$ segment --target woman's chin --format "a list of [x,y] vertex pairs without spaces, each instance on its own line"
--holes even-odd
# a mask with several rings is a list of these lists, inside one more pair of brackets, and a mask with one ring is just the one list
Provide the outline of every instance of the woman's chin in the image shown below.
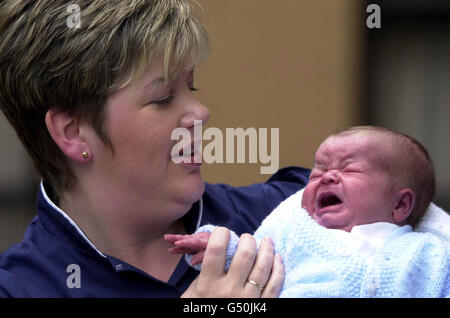
[[187,204],[188,203],[192,204],[199,200],[202,196],[205,189],[205,183],[199,171],[198,173],[194,173],[188,176],[185,181],[182,185],[180,184],[181,195],[184,201],[185,199]]
[[189,192],[191,192],[191,195],[193,202],[199,201],[202,196],[204,192],[205,188],[205,181],[200,176],[201,180],[199,180],[197,185],[194,187],[193,185],[193,189]]

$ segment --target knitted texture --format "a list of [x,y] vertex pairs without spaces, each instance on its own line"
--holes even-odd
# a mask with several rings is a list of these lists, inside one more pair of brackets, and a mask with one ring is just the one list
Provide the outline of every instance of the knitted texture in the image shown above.
[[[235,252],[236,252],[239,241],[239,237],[232,231],[230,231],[230,240],[227,247],[226,254],[226,258],[225,271],[227,271],[231,264],[231,262]],[[193,255],[185,254],[185,259],[188,264],[199,271],[201,270],[201,263],[194,265],[191,264],[191,262]],[[200,227],[196,232],[196,233],[205,232],[210,232],[210,233],[214,230],[215,226],[213,225],[208,225],[210,224]]]
[[431,202],[426,212],[418,224],[413,231],[420,232],[426,232],[435,234],[450,242],[450,215],[441,208],[432,203]]
[[[353,252],[325,228],[316,223],[301,206],[302,191],[293,195],[281,203],[263,222],[254,235],[258,243],[266,236],[273,238],[276,252],[281,255],[284,263],[286,276],[280,297],[450,297],[450,260],[448,256],[449,242],[433,234],[413,232],[411,226],[402,226],[378,249],[373,260],[369,263],[362,255]],[[227,255],[233,255],[237,244],[228,248]]]

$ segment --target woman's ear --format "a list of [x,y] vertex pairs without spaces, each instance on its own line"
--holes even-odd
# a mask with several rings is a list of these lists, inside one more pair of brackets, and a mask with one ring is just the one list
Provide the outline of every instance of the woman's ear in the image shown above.
[[80,133],[80,127],[77,120],[72,116],[68,115],[68,113],[57,109],[51,109],[46,113],[45,120],[47,128],[52,138],[64,154],[71,159],[77,162],[85,162],[90,160],[90,157],[85,154],[90,154],[89,147]]
[[395,194],[395,204],[393,212],[393,219],[396,224],[403,224],[407,219],[413,210],[415,203],[415,194],[413,190],[409,188],[406,188],[399,191]]

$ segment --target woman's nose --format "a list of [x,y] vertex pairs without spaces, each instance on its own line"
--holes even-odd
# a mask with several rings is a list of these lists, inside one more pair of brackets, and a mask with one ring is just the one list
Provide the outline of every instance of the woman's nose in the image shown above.
[[189,128],[195,125],[194,121],[201,121],[201,124],[204,125],[207,123],[210,117],[210,113],[207,107],[197,101],[195,101],[188,109],[187,113],[181,118],[181,124],[180,122],[181,127],[188,128]]
[[321,182],[324,184],[336,184],[340,182],[340,178],[337,171],[335,170],[329,170],[322,175]]

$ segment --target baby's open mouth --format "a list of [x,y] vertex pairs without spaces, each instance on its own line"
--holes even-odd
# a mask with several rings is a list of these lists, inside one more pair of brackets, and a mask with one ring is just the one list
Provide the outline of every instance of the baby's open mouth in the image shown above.
[[320,194],[317,203],[318,201],[318,208],[321,209],[325,207],[341,204],[343,202],[342,201],[338,196],[331,192],[325,192]]

